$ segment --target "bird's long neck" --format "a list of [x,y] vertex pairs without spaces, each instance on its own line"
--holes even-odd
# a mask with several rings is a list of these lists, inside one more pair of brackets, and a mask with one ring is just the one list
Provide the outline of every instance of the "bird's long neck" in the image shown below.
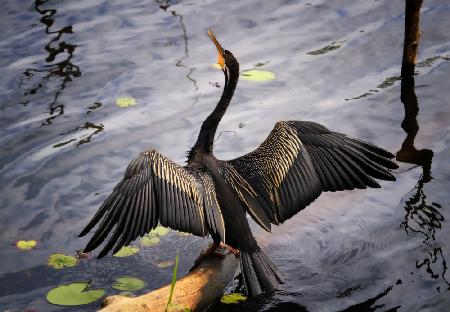
[[206,119],[203,123],[196,143],[193,149],[196,151],[203,153],[211,153],[213,149],[213,144],[215,135],[218,125],[226,111],[232,98],[235,89],[238,81],[239,73],[239,65],[237,62],[233,63],[225,72],[225,84],[223,92],[220,100],[213,111]]

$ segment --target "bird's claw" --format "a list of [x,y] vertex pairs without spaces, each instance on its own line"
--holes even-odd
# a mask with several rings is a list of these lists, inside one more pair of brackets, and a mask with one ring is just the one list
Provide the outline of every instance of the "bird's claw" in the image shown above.
[[237,257],[239,257],[240,252],[239,250],[232,247],[222,242],[220,242],[219,247],[225,249],[236,256]]
[[189,272],[193,271],[205,258],[211,254],[213,254],[221,258],[225,258],[227,254],[227,253],[231,253],[238,257],[240,253],[239,250],[232,247],[222,242],[218,243],[220,244],[215,243],[211,244],[206,250],[202,251],[198,257],[194,262],[193,266],[190,268]]

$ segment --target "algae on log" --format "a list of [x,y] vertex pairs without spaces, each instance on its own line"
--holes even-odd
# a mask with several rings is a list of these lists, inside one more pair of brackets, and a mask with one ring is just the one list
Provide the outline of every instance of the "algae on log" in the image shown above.
[[[172,299],[171,308],[167,311],[182,311],[187,308],[193,311],[202,311],[209,307],[223,292],[225,288],[232,280],[236,272],[240,260],[233,254],[228,254],[223,258],[211,253],[201,261],[197,268],[181,279],[177,281],[175,287]],[[162,312],[166,311],[171,286],[170,284],[141,296],[131,298],[118,295],[107,297],[103,302],[101,312],[117,312],[121,311],[140,312]]]

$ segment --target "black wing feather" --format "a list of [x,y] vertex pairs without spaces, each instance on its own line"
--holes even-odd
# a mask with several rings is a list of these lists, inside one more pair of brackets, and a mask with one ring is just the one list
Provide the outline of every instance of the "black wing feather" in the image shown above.
[[84,236],[98,223],[100,223],[98,227],[85,248],[85,252],[93,250],[99,246],[108,236],[112,232],[107,242],[99,254],[99,259],[111,250],[115,253],[123,246],[128,244],[139,236],[143,235],[156,227],[159,221],[162,225],[201,236],[205,236],[210,233],[224,241],[225,231],[222,215],[216,197],[214,185],[210,177],[205,173],[189,167],[182,167],[169,160],[154,150],[149,150],[142,153],[130,163],[125,172],[123,180],[119,182],[112,192],[79,236]]
[[[311,203],[324,191],[333,191],[350,190],[355,188],[380,187],[374,178],[384,180],[396,180],[389,170],[399,167],[389,159],[395,156],[385,150],[366,142],[348,137],[343,134],[329,131],[326,127],[312,122],[298,121],[285,121],[277,123],[267,139],[254,151],[241,157],[225,162],[223,167],[231,166],[233,170],[223,171],[227,181],[238,193],[240,188],[250,188],[248,193],[264,202],[262,210],[256,210],[261,218],[264,210],[271,223],[277,224],[291,217]],[[230,183],[238,181],[243,178],[245,183]],[[233,175],[233,177],[227,179],[227,175]],[[244,205],[248,210],[253,208]]]

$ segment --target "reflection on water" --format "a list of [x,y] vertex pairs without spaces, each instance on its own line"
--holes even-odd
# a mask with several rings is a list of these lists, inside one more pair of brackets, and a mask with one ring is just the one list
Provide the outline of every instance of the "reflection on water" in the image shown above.
[[[183,20],[183,16],[174,10],[169,10],[169,6],[177,4],[177,1],[171,0],[155,0],[156,2],[162,10],[171,13],[173,16],[178,18],[179,24],[182,31],[182,35],[184,44],[184,55],[180,58],[177,59],[176,64],[177,67],[186,67],[184,61],[189,58],[189,46],[188,35],[186,27]],[[192,77],[192,75],[196,69],[195,67],[189,67],[186,75],[185,76],[188,80],[192,82],[194,88],[195,94],[194,100],[192,105],[198,104],[199,96],[197,93],[198,89],[197,81]]]
[[[380,84],[375,87],[378,89],[372,89],[358,96],[350,98],[345,99],[346,101],[351,100],[356,100],[370,96],[375,94],[381,90],[379,89],[385,89],[391,87],[398,81],[402,80],[402,76],[392,76],[384,79]],[[425,73],[425,70],[430,70],[434,67],[439,65],[441,61],[442,62],[446,62],[450,61],[450,56],[437,55],[426,59],[416,64],[416,68],[417,67],[421,68]],[[406,82],[406,84],[410,84],[410,82]],[[420,75],[420,72],[415,73]],[[407,116],[414,116],[412,114]],[[408,77],[409,79],[414,77]],[[406,107],[405,105],[405,109],[407,109]],[[402,85],[403,88],[403,82]],[[413,84],[414,86],[414,81]]]
[[[387,311],[396,311],[402,306],[390,307],[386,307],[386,305],[381,303],[378,303],[378,301],[387,295],[392,290],[394,286],[389,286],[388,288],[379,294],[362,302],[349,307],[347,309],[340,311],[343,312],[354,312],[365,311],[367,312],[380,310]],[[401,283],[400,279],[397,283],[397,285]]]
[[101,124],[98,125],[90,122],[86,122],[83,126],[77,127],[67,132],[62,134],[63,135],[68,135],[84,130],[91,129],[94,131],[87,135],[85,135],[79,139],[75,138],[72,138],[68,140],[61,143],[59,143],[53,146],[55,148],[63,146],[70,143],[78,140],[78,141],[75,145],[75,146],[79,146],[83,144],[88,143],[90,142],[92,137],[97,134],[103,131],[105,127]]
[[[427,197],[424,190],[424,185],[432,180],[431,170],[433,151],[429,149],[423,149],[417,150],[414,144],[415,139],[419,131],[419,125],[417,119],[419,112],[419,103],[414,89],[415,85],[415,80],[414,76],[404,76],[401,80],[401,100],[404,105],[405,115],[401,125],[407,135],[400,149],[395,156],[397,160],[403,162],[417,165],[422,167],[422,173],[414,189],[407,195],[408,199],[405,200],[405,217],[401,225],[405,230],[408,235],[412,232],[424,235],[423,244],[430,246],[431,250],[426,252],[424,256],[416,261],[416,266],[418,269],[425,268],[426,272],[434,279],[441,278],[446,285],[448,290],[450,290],[450,283],[446,275],[448,268],[442,250],[442,246],[436,246],[435,241],[435,235],[437,230],[441,229],[442,224],[445,220],[443,215],[440,211],[442,207],[439,203],[431,202],[427,202]],[[441,291],[441,287],[439,285],[436,290]]]
[[[76,45],[66,42],[65,34],[73,34],[72,25],[65,26],[56,31],[50,29],[54,23],[53,16],[57,13],[57,9],[47,9],[42,7],[50,0],[36,0],[34,6],[35,10],[42,15],[40,22],[46,25],[45,32],[53,37],[49,41],[43,48],[49,53],[44,62],[49,63],[39,69],[31,68],[25,70],[21,83],[21,87],[25,89],[24,96],[37,94],[40,88],[46,87],[56,80],[56,85],[53,98],[49,104],[49,116],[41,125],[50,125],[55,118],[63,115],[65,106],[62,102],[58,101],[59,97],[65,88],[67,83],[81,76],[80,68],[71,61],[73,57]],[[23,102],[25,106],[31,101],[28,99]],[[54,63],[56,58],[61,59]],[[58,57],[61,53],[64,57]]]
[[[207,240],[167,234],[159,247],[143,248],[138,255],[127,259],[108,257],[102,260],[87,260],[73,268],[57,271],[44,265],[49,254],[56,252],[74,254],[87,243],[76,236],[119,180],[130,160],[145,148],[154,148],[180,164],[184,162],[184,153],[196,139],[201,123],[220,97],[223,75],[210,66],[217,58],[206,34],[207,28],[215,31],[223,44],[238,57],[242,68],[264,68],[276,74],[276,79],[262,83],[240,81],[231,105],[218,130],[215,145],[218,157],[228,159],[247,153],[260,144],[278,120],[310,120],[322,123],[331,129],[375,143],[397,154],[401,166],[395,183],[382,184],[382,188],[325,194],[298,215],[279,227],[274,226],[271,234],[255,231],[258,240],[287,277],[285,288],[271,296],[263,296],[232,307],[216,305],[213,311],[337,311],[380,310],[416,311],[427,310],[446,311],[449,303],[448,280],[450,200],[448,193],[450,165],[449,91],[446,82],[450,73],[450,36],[449,3],[445,0],[424,1],[422,48],[414,77],[399,77],[400,43],[403,26],[404,2],[383,0],[366,2],[334,0],[309,2],[278,0],[264,2],[252,0],[242,2],[165,0],[108,1],[104,0],[60,1],[32,1],[28,7],[21,2],[5,0],[0,13],[0,135],[0,257],[0,310],[66,311],[46,303],[45,296],[51,287],[80,280],[91,280],[110,294],[118,294],[111,287],[114,278],[122,275],[139,277],[147,282],[145,292],[170,282],[172,268],[161,269],[155,264],[174,258],[180,249],[180,276],[187,272]],[[18,239],[37,239],[39,248],[29,253],[16,250],[11,244]],[[117,107],[115,99],[125,96],[135,97],[138,105],[127,108]],[[72,311],[90,311],[98,308],[98,302]],[[366,92],[356,100],[344,100]]]
[[[73,29],[72,25],[65,26],[57,30],[51,30],[55,22],[54,17],[58,10],[45,7],[49,0],[36,0],[34,4],[35,11],[42,15],[40,22],[45,25],[45,33],[52,36],[50,40],[43,48],[49,53],[45,59],[46,64],[42,66],[44,68],[29,68],[24,71],[19,86],[26,91],[24,93],[25,100],[21,103],[26,106],[31,101],[30,96],[39,96],[39,90],[44,88],[51,89],[52,97],[51,101],[47,104],[49,108],[49,115],[42,124],[42,126],[50,125],[55,119],[65,114],[65,103],[59,99],[66,87],[66,84],[81,76],[81,71],[79,67],[72,62],[77,45],[67,42],[67,35],[73,34]],[[104,130],[104,125],[92,122],[86,122],[82,125],[60,134],[66,137],[64,141],[53,145],[54,148],[62,147],[77,140],[76,147],[91,142],[92,137]],[[97,102],[87,108],[86,114],[89,114],[103,105]],[[83,134],[75,137],[77,132],[81,132]]]
[[[415,187],[410,193],[409,197],[405,202],[405,217],[401,225],[408,235],[412,232],[420,234],[424,237],[423,244],[430,247],[431,251],[426,251],[425,255],[416,261],[416,269],[424,267],[427,273],[434,279],[440,279],[448,286],[446,290],[450,290],[450,284],[446,277],[447,267],[442,247],[436,244],[436,231],[440,230],[445,219],[440,210],[442,206],[435,202],[428,203],[424,186],[432,180],[431,166],[434,153],[429,149],[422,149],[418,150],[415,146],[415,140],[419,131],[418,115],[419,111],[419,102],[415,90],[415,60],[420,36],[419,31],[420,9],[422,0],[406,3],[404,47],[401,74],[401,101],[404,106],[405,114],[401,126],[407,135],[402,144],[401,148],[395,156],[398,161],[416,165],[422,167],[422,173]],[[439,56],[425,59],[417,65],[421,67],[431,66],[437,60],[441,59],[448,60],[444,57]],[[437,286],[437,291],[441,292],[441,287]]]
[[327,45],[324,47],[314,51],[308,52],[305,54],[312,55],[319,55],[324,54],[337,49],[341,47],[347,40],[343,40],[339,41],[333,42],[331,44]]
[[91,113],[95,110],[101,107],[102,105],[103,104],[99,102],[95,102],[93,105],[89,106],[87,112],[86,110],[86,114],[90,114]]

